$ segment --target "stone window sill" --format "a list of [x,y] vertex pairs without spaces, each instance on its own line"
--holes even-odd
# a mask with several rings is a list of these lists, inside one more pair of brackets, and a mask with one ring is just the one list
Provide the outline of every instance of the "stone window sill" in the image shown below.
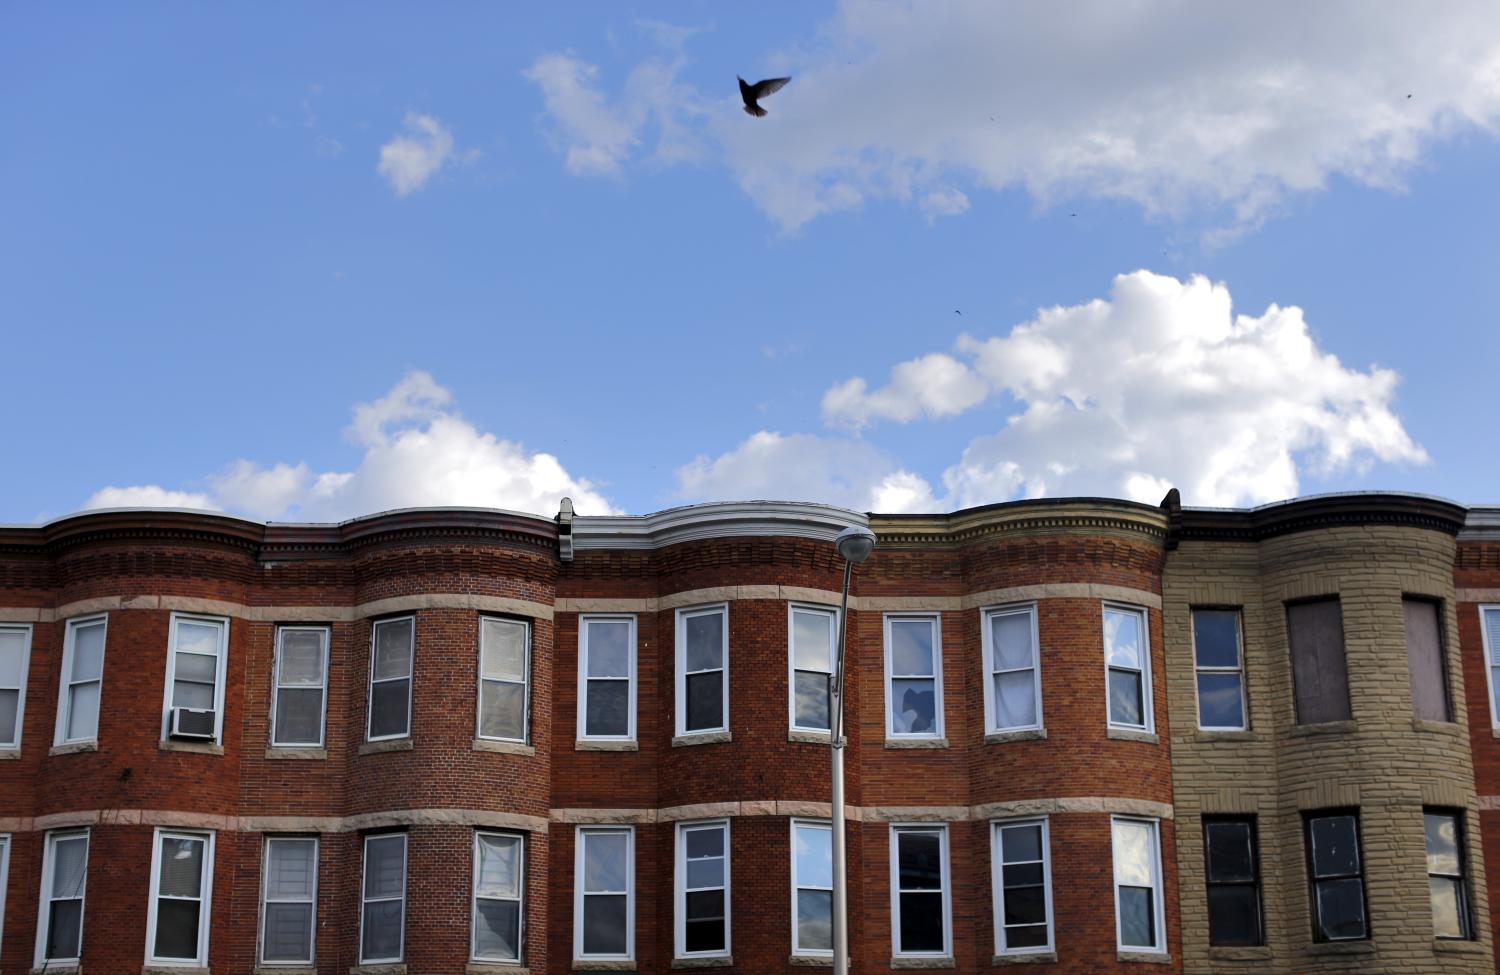
[[991,965],[1000,966],[1028,964],[1057,963],[1057,955],[1055,951],[1020,953],[993,956]]
[[1214,961],[1270,961],[1272,957],[1270,946],[1210,946],[1208,950],[1208,957]]
[[1316,955],[1346,955],[1373,954],[1376,950],[1374,943],[1369,940],[1353,940],[1351,941],[1341,941],[1313,943],[1306,949],[1309,954]]
[[1446,939],[1434,940],[1433,947],[1434,953],[1445,954],[1483,955],[1484,947],[1481,942],[1470,940]]
[[209,967],[165,965],[153,965],[147,964],[141,970],[141,975],[209,975]]
[[575,751],[616,752],[633,752],[639,750],[638,742],[633,740],[611,740],[577,739],[575,743]]
[[252,975],[317,975],[316,969],[312,967],[291,965],[287,966],[265,965],[257,965],[252,971]]
[[56,745],[50,748],[48,755],[53,756],[94,752],[98,751],[98,741],[80,741]]
[[0,750],[0,761],[7,760],[19,760],[21,756],[19,748],[5,748]]
[[788,964],[795,967],[815,967],[832,968],[834,963],[831,955],[822,956],[800,955],[791,955],[788,960]]
[[671,969],[707,969],[725,967],[732,967],[734,963],[731,954],[722,956],[679,958],[674,958],[671,963]]
[[224,755],[224,748],[222,744],[218,744],[198,742],[189,742],[164,739],[159,742],[159,750],[213,755],[220,756]]
[[789,729],[787,741],[792,742],[828,745],[830,741],[830,732],[826,731],[795,729]]
[[80,965],[68,965],[64,966],[54,965],[49,965],[44,968],[34,968],[30,969],[30,975],[82,975],[82,970]]
[[893,750],[912,749],[949,749],[949,743],[946,737],[938,738],[888,738],[884,739],[884,748]]
[[520,742],[502,741],[474,738],[472,744],[473,751],[503,754],[512,754],[530,757],[535,755],[535,746]]
[[1351,733],[1357,730],[1357,723],[1351,719],[1313,724],[1297,725],[1289,729],[1286,733],[1287,737],[1303,737]]
[[1444,734],[1456,737],[1463,737],[1463,728],[1459,724],[1449,721],[1440,721],[1428,719],[1413,718],[1412,725],[1414,732]]
[[465,975],[530,975],[530,970],[519,963],[471,961],[465,967]]
[[1152,964],[1171,965],[1173,961],[1169,953],[1126,951],[1117,951],[1117,961],[1122,962]]
[[[265,758],[269,760],[326,760],[328,756],[325,748],[313,747],[270,746],[265,751]],[[272,971],[280,971],[273,968]]]
[[598,960],[576,959],[572,963],[573,971],[623,971],[634,972],[639,964],[633,960]]
[[1044,740],[1048,737],[1046,729],[1041,728],[989,732],[984,737],[984,742],[988,744],[1035,740]]
[[890,968],[900,970],[917,970],[950,969],[955,968],[955,960],[950,956],[918,957],[905,957],[893,956],[890,960]]
[[1160,744],[1160,739],[1157,733],[1140,730],[1113,728],[1107,728],[1107,739],[1154,744]]
[[1226,730],[1198,729],[1193,736],[1193,741],[1202,743],[1225,742],[1258,742],[1263,740],[1262,735],[1250,730]]
[[1495,739],[1500,740],[1500,728],[1492,727],[1491,732],[1491,736]]
[[394,963],[390,964],[374,964],[353,966],[348,970],[350,975],[406,975],[407,967],[405,963]]
[[732,741],[732,733],[726,730],[724,731],[691,733],[672,738],[671,743],[672,747],[684,747],[728,742]]
[[414,742],[411,737],[362,743],[358,749],[358,755],[365,755],[404,751],[410,751],[414,749]]

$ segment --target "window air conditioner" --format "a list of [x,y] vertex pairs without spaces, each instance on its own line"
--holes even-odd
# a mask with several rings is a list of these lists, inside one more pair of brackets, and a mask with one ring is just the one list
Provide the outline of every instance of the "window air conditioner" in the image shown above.
[[171,709],[170,737],[174,738],[200,740],[212,740],[215,735],[215,712],[210,709],[198,709],[177,707]]

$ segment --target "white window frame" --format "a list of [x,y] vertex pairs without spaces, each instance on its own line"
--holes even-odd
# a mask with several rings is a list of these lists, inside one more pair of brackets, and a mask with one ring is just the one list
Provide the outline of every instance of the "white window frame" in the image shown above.
[[[732,955],[731,866],[731,847],[730,824],[728,818],[677,823],[675,844],[674,909],[675,946],[674,957],[679,959],[728,957]],[[723,833],[723,858],[724,870],[722,890],[724,897],[724,936],[725,946],[722,950],[692,952],[686,951],[686,896],[688,892],[686,877],[687,855],[686,839],[689,831],[718,827]],[[712,890],[717,888],[705,887],[694,890]]]
[[12,841],[11,834],[7,833],[0,833],[0,952],[3,952],[3,942],[6,897],[8,886],[8,873],[10,849]]
[[[99,718],[102,714],[103,663],[107,653],[108,631],[108,613],[70,618],[66,624],[59,682],[59,697],[53,746],[97,742]],[[73,681],[71,677],[74,661],[77,629],[99,623],[104,627],[104,649],[101,653],[100,677],[91,681]],[[72,688],[89,683],[98,683],[100,687],[99,701],[96,705],[95,736],[87,738],[69,738],[67,734],[72,715]]]
[[1478,606],[1481,643],[1484,654],[1484,670],[1489,701],[1492,729],[1500,729],[1500,711],[1497,711],[1495,695],[1496,691],[1496,678],[1493,671],[1500,667],[1500,646],[1494,645],[1490,639],[1487,623],[1487,615],[1493,613],[1500,616],[1500,604],[1482,604]]
[[[897,612],[883,614],[885,732],[887,739],[906,740],[942,740],[946,732],[944,716],[942,639],[942,618],[939,612]],[[892,693],[893,680],[902,678],[919,679],[932,679],[934,683],[934,728],[931,732],[911,733],[899,733],[894,730],[894,715]],[[893,673],[892,621],[925,621],[930,624],[932,636],[934,672],[931,676],[925,675],[898,675]]]
[[[1105,602],[1101,606],[1100,624],[1102,658],[1105,678],[1105,698],[1107,725],[1110,729],[1154,733],[1154,700],[1151,655],[1152,650],[1149,629],[1149,613],[1146,607],[1123,603]],[[1104,627],[1109,612],[1123,613],[1136,615],[1140,621],[1142,665],[1140,670],[1142,683],[1142,724],[1125,724],[1116,722],[1110,712],[1109,674],[1111,669]]]
[[[1194,670],[1195,714],[1198,729],[1209,731],[1246,731],[1249,727],[1249,712],[1246,686],[1245,655],[1242,607],[1206,606],[1190,607],[1189,616]],[[1232,668],[1217,666],[1199,666],[1197,656],[1197,638],[1196,619],[1199,611],[1212,612],[1231,612],[1235,615],[1238,665]],[[1233,674],[1239,678],[1239,695],[1241,706],[1242,722],[1239,726],[1203,725],[1199,692],[1199,675],[1204,674]]]
[[[326,742],[326,722],[329,696],[328,692],[331,636],[331,628],[327,626],[309,625],[285,625],[277,627],[272,679],[272,700],[269,718],[271,746],[291,748],[323,748]],[[322,674],[319,737],[317,742],[280,742],[276,740],[276,711],[282,686],[280,681],[283,638],[288,631],[315,632],[321,634],[322,648]],[[306,689],[304,685],[287,685],[296,688]]]
[[[729,731],[730,678],[729,665],[729,607],[728,602],[677,609],[676,616],[675,669],[676,675],[676,735],[680,737],[723,733]],[[687,715],[687,620],[693,617],[719,612],[723,615],[721,669],[723,686],[722,697],[722,714],[720,726],[712,728],[686,729]],[[707,670],[693,673],[712,673]]]
[[[579,826],[575,831],[574,915],[574,932],[573,957],[575,961],[634,961],[635,937],[635,826]],[[622,954],[585,954],[583,950],[584,940],[584,903],[586,895],[584,891],[584,848],[587,835],[606,833],[624,834],[627,838],[626,852],[626,951]],[[617,896],[619,892],[600,892],[593,893]]]
[[[798,725],[796,710],[796,676],[799,669],[796,665],[796,633],[795,620],[797,612],[827,617],[830,629],[829,676],[831,680],[838,652],[839,612],[837,608],[806,603],[790,603],[788,607],[788,717],[790,730],[801,732],[826,735],[831,733],[830,729]],[[830,688],[830,724],[832,720],[831,685]]]
[[[368,660],[366,741],[371,742],[406,739],[412,737],[415,662],[416,618],[414,614],[372,620]],[[374,685],[377,681],[375,677],[376,650],[379,630],[382,626],[404,621],[411,621],[411,639],[408,674],[402,678],[384,678],[380,682],[403,680],[408,681],[407,714],[404,733],[389,735],[371,736],[373,717],[373,697]]]
[[161,740],[169,740],[173,689],[176,665],[179,622],[191,622],[203,624],[215,624],[220,627],[215,678],[214,705],[215,722],[213,744],[222,744],[224,711],[225,687],[227,680],[227,659],[229,643],[230,618],[226,617],[187,613],[172,612],[169,623],[169,640],[167,652],[167,666],[162,717]]
[[802,828],[810,828],[822,830],[830,834],[830,852],[832,848],[832,821],[815,819],[793,818],[790,821],[790,859],[791,895],[790,912],[792,955],[800,957],[823,958],[832,958],[834,953],[832,949],[803,948],[798,943],[798,893],[800,889],[815,890],[827,890],[832,893],[833,887],[800,883],[797,871],[797,829]]
[[[409,891],[409,838],[405,832],[384,832],[364,835],[362,846],[362,857],[360,883],[358,942],[356,955],[359,965],[400,964],[404,958],[406,909]],[[364,948],[363,933],[367,904],[399,899],[392,897],[367,898],[366,893],[366,875],[369,858],[369,844],[373,841],[385,840],[394,837],[401,838],[402,862],[401,920],[398,943],[398,954],[392,957],[368,958],[363,955]]]
[[[947,823],[891,823],[889,829],[889,837],[891,906],[891,955],[896,958],[931,959],[952,957],[953,948],[951,898],[952,884],[949,860],[949,840]],[[939,951],[904,951],[900,945],[901,917],[900,897],[899,840],[902,833],[937,833],[939,838],[941,901],[943,948]]]
[[[1055,951],[1055,938],[1054,933],[1055,917],[1053,908],[1049,822],[1046,816],[992,820],[990,826],[995,947],[995,955],[1023,956]],[[1040,827],[1044,897],[1044,907],[1046,914],[1046,942],[1042,945],[1010,947],[1006,945],[1003,869],[1005,863],[1003,850],[1002,833],[1006,828]]]
[[[577,739],[595,741],[620,741],[635,742],[637,733],[637,617],[633,614],[584,614],[579,616]],[[588,635],[592,622],[624,622],[628,624],[628,706],[627,735],[591,735],[587,733],[588,667]],[[595,678],[599,680],[617,680],[620,678]]]
[[88,866],[92,843],[91,830],[86,827],[48,831],[45,835],[41,882],[38,906],[38,920],[34,956],[35,968],[78,966],[80,957],[47,959],[45,955],[51,903],[53,899],[52,887],[56,844],[61,841],[81,837],[85,842],[85,849],[83,883],[80,893],[79,936],[79,950],[81,955],[85,930],[88,874]]
[[[501,830],[482,829],[474,831],[472,845],[471,905],[470,962],[494,964],[520,965],[525,955],[526,921],[525,915],[526,895],[526,835],[522,833]],[[481,837],[501,837],[518,841],[517,862],[517,895],[513,900],[518,904],[517,954],[513,959],[479,955],[477,949],[477,923],[478,913]],[[485,896],[484,900],[512,900],[512,898]]]
[[17,752],[21,749],[24,726],[24,715],[29,669],[29,662],[32,646],[33,629],[31,624],[0,624],[0,631],[10,631],[23,633],[23,646],[21,656],[20,684],[16,689],[18,694],[14,733],[14,742],[0,742],[0,752]]
[[[1144,954],[1167,954],[1165,920],[1166,911],[1163,899],[1163,886],[1160,821],[1156,819],[1125,816],[1111,816],[1111,862],[1117,951]],[[1155,947],[1124,945],[1122,938],[1119,891],[1121,887],[1114,847],[1114,825],[1118,822],[1145,825],[1150,829],[1153,864],[1153,912]]]
[[[1000,734],[1022,731],[1039,730],[1045,727],[1043,712],[1038,613],[1035,602],[988,607],[981,612],[984,677],[983,688],[986,734]],[[998,725],[998,703],[995,699],[994,678],[1001,673],[1016,673],[1028,669],[1033,673],[1035,720],[1033,724],[1002,727]],[[1028,615],[1031,627],[1032,664],[1030,668],[1012,668],[1003,671],[998,669],[991,622],[995,617]]]
[[[532,670],[532,629],[529,621],[491,614],[484,614],[479,617],[478,631],[479,651],[476,661],[476,712],[475,737],[481,740],[527,744],[530,740],[530,713]],[[486,678],[483,673],[485,621],[493,621],[522,627],[523,637],[523,678],[521,682],[523,694],[522,735],[516,738],[482,734],[482,710],[483,686],[486,681],[505,684],[516,684],[514,680],[502,678]]]
[[[173,829],[157,827],[154,832],[149,895],[145,955],[148,966],[202,968],[207,966],[211,922],[215,833],[210,831]],[[200,886],[197,954],[194,959],[159,958],[153,954],[157,930],[161,855],[163,841],[168,838],[198,841],[204,843]]]
[[[321,843],[319,835],[275,835],[267,834],[262,845],[262,856],[259,927],[257,941],[257,968],[273,968],[282,967],[305,968],[315,966],[316,960],[317,912],[321,858]],[[267,890],[270,878],[270,852],[272,844],[279,842],[311,842],[313,846],[313,863],[309,949],[308,959],[293,961],[267,961],[264,956],[265,919],[267,906],[271,903],[309,903],[303,900],[282,898],[272,901]]]

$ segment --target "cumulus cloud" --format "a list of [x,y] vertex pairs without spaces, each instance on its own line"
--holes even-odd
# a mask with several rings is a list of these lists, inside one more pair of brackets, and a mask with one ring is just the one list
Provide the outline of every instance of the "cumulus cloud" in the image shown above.
[[[403,120],[405,131],[380,147],[377,172],[387,180],[397,195],[403,197],[422,188],[442,167],[455,157],[455,142],[452,133],[436,118],[431,115],[408,113]],[[470,159],[476,152],[471,150],[465,157]]]
[[552,454],[527,451],[521,444],[478,430],[454,409],[451,393],[424,371],[408,374],[381,399],[356,405],[347,436],[365,452],[354,470],[315,472],[305,463],[264,466],[240,458],[206,479],[208,490],[201,492],[170,490],[154,485],[104,488],[89,498],[84,507],[145,506],[192,507],[231,511],[265,519],[338,520],[391,508],[452,505],[505,508],[549,515],[556,512],[561,497],[570,496],[582,514],[616,514],[616,509],[588,480],[572,476]]
[[1322,474],[1366,469],[1375,462],[1425,464],[1427,452],[1411,439],[1392,408],[1399,376],[1387,368],[1351,369],[1317,345],[1300,308],[1271,305],[1259,317],[1234,313],[1228,288],[1197,276],[1186,281],[1142,271],[1116,277],[1110,298],[1046,310],[1002,336],[960,336],[954,354],[934,353],[895,366],[888,383],[872,390],[858,377],[833,386],[822,402],[827,421],[858,426],[880,420],[900,422],[950,416],[997,396],[1016,408],[999,431],[973,440],[942,477],[948,505],[967,506],[1024,496],[1103,494],[1154,502],[1175,485],[1190,505],[1251,505],[1296,495],[1303,468]]

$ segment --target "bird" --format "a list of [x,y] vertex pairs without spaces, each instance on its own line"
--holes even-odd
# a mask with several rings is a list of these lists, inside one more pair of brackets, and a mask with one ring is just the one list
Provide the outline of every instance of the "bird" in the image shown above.
[[744,112],[756,117],[763,117],[768,114],[758,103],[759,99],[766,97],[778,91],[790,81],[791,77],[764,79],[752,85],[747,84],[742,77],[738,78],[740,91],[744,104]]

